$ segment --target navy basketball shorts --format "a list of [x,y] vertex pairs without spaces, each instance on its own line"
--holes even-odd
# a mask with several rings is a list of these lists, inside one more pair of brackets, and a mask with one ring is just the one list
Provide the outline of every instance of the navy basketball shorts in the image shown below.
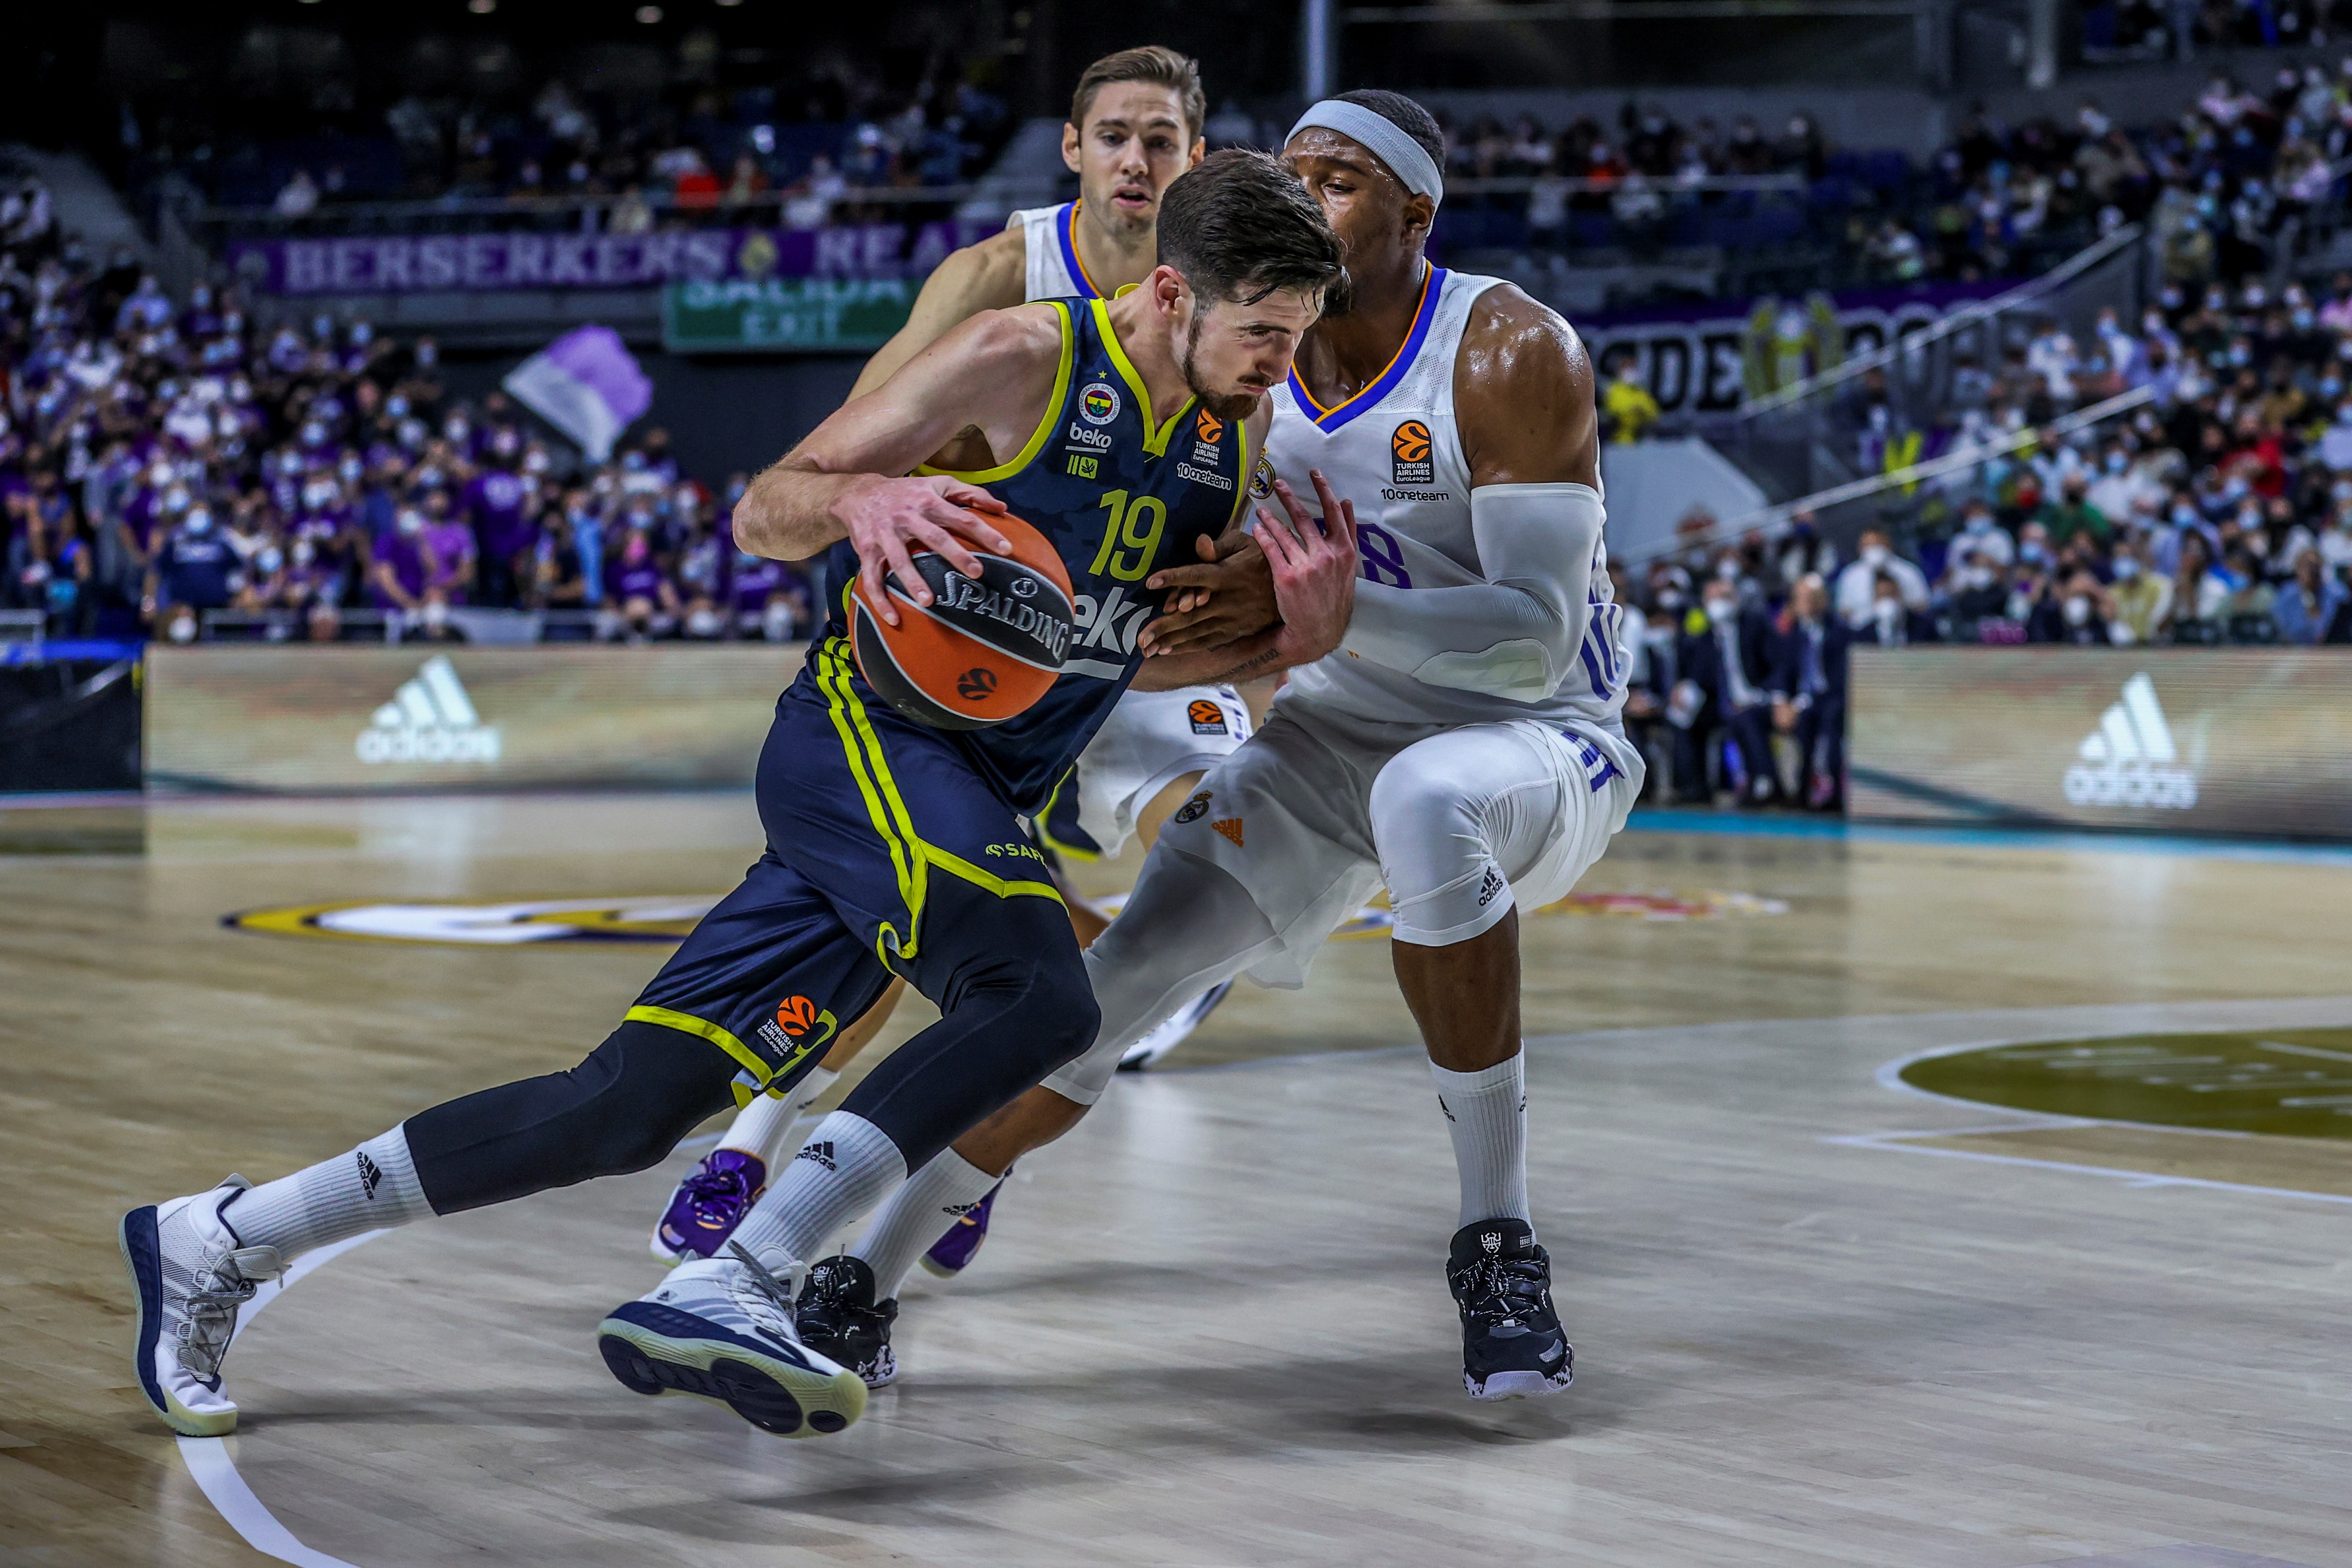
[[993,938],[982,921],[924,922],[931,888],[949,876],[1000,898],[1062,899],[1018,820],[942,733],[898,716],[857,683],[845,640],[826,642],[782,697],[759,763],[755,794],[768,845],[739,887],[707,915],[648,985],[625,1017],[705,1037],[740,1066],[732,1087],[740,1105],[763,1092],[782,1095],[820,1061],[830,1041],[877,1002],[895,975],[937,1001],[941,979],[971,951]]

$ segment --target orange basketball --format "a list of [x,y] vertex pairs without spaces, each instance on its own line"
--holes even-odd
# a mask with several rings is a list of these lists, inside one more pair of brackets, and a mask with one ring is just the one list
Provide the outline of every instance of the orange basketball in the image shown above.
[[972,729],[1002,723],[1025,711],[1044,696],[1060,672],[1071,638],[1073,613],[1071,581],[1059,554],[1038,529],[1011,515],[990,515],[988,519],[1013,546],[1010,557],[977,550],[982,569],[979,579],[965,577],[935,552],[916,553],[911,562],[935,597],[929,606],[918,605],[893,577],[886,584],[902,620],[894,629],[873,615],[860,592],[852,596],[851,651],[868,685],[897,711],[937,728]]

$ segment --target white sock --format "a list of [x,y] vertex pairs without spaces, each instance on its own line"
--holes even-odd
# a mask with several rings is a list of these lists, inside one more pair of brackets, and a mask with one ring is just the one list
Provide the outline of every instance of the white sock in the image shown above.
[[781,1248],[795,1263],[814,1262],[815,1250],[839,1228],[872,1207],[908,1176],[903,1157],[891,1139],[877,1127],[855,1114],[836,1110],[822,1119],[814,1134],[772,1179],[765,1194],[740,1224],[732,1239],[757,1254]]
[[[719,1147],[752,1155],[772,1170],[784,1153],[800,1145],[790,1137],[806,1108],[836,1082],[839,1073],[820,1066],[813,1070],[782,1098],[761,1093],[739,1113],[721,1137]],[[801,1129],[803,1138],[813,1128],[813,1120],[810,1127]]]
[[1430,1063],[1454,1148],[1460,1182],[1460,1225],[1466,1226],[1486,1219],[1507,1218],[1531,1221],[1526,1171],[1526,1100],[1522,1053],[1515,1053],[1509,1060],[1476,1072],[1455,1072]]
[[1003,1178],[977,1168],[950,1147],[942,1151],[896,1191],[876,1215],[850,1252],[868,1263],[875,1276],[877,1301],[895,1297],[907,1271],[948,1228],[966,1214]]
[[226,1206],[222,1216],[243,1245],[276,1247],[288,1261],[301,1253],[374,1228],[403,1225],[433,1214],[416,1176],[403,1127],[396,1127],[341,1155],[242,1193]]

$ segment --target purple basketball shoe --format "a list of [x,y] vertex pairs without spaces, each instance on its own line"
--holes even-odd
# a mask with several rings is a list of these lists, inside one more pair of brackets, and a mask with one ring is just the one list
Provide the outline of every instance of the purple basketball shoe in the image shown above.
[[681,1180],[651,1239],[650,1250],[667,1262],[676,1263],[688,1257],[708,1259],[719,1253],[763,1191],[766,1181],[765,1164],[757,1156],[735,1149],[717,1148]]
[[[921,1264],[929,1272],[942,1278],[950,1278],[961,1271],[972,1260],[987,1235],[993,1200],[1002,1188],[1004,1177],[1001,1179],[968,1213],[959,1218],[922,1258]],[[1006,1178],[1012,1174],[1008,1167]]]

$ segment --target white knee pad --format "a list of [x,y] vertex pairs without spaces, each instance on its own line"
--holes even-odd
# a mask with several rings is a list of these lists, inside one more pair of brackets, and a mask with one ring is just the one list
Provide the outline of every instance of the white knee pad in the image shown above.
[[1580,769],[1571,772],[1564,747],[1535,724],[1479,726],[1432,737],[1402,750],[1381,768],[1370,794],[1370,815],[1394,916],[1393,939],[1438,947],[1471,940],[1496,925],[1515,904],[1514,886],[1550,861],[1564,834],[1578,833],[1590,806],[1577,797],[1584,781]]

